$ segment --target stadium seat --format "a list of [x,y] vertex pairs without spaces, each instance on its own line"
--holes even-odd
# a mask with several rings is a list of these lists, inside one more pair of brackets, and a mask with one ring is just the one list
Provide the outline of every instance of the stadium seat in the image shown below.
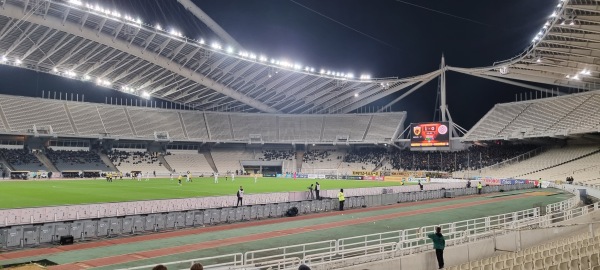
[[[537,270],[544,269],[544,260],[542,259],[538,259],[534,261],[534,269]],[[549,258],[548,256],[547,258]],[[548,265],[550,265],[549,263]]]
[[580,258],[579,266],[580,264],[580,270],[589,270],[591,268],[590,263],[590,257],[588,256],[584,256]]
[[590,257],[590,266],[593,268],[597,266],[600,266],[599,255],[598,253],[593,253]]

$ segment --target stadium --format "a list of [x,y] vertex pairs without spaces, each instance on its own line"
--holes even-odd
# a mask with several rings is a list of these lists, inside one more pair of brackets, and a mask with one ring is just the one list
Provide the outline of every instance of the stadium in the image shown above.
[[[353,63],[359,71],[370,48],[356,37],[378,44],[372,55],[398,62],[396,45],[320,12],[331,4],[290,0],[266,3],[253,12],[234,12],[234,6],[192,0],[156,1],[0,0],[0,153],[0,269],[55,270],[111,269],[277,269],[418,270],[425,269],[481,270],[600,269],[600,100],[599,83],[600,6],[597,0],[544,1],[534,35],[516,56],[487,65],[451,66],[443,54],[433,69],[406,76],[381,75],[307,65],[288,57],[270,57],[233,37],[244,36],[270,43],[298,40],[291,34],[264,39],[260,32],[230,34],[210,17],[228,10],[236,17],[233,24],[253,28],[262,19],[273,28],[263,30],[292,32],[268,21],[276,9],[299,26],[320,17],[321,23],[310,30],[337,39],[331,27],[354,34],[346,46],[363,46],[364,50],[343,58],[340,47],[329,51],[341,63]],[[398,10],[381,11],[392,4],[458,22],[456,29],[491,25],[446,11],[399,0],[395,3],[347,4],[349,14],[358,10],[384,17]],[[450,93],[458,74],[473,89],[506,87],[515,92],[515,101],[489,93],[480,101],[470,92]],[[495,49],[481,50],[500,58],[514,44],[505,40]],[[488,36],[511,37],[514,32],[499,29]],[[433,117],[423,117],[427,104],[435,102]],[[72,92],[54,91],[53,86],[83,88]],[[164,24],[167,19],[177,20],[183,31]],[[320,37],[314,46],[330,47],[330,40]],[[432,26],[423,18],[422,29]],[[480,116],[476,111],[491,103]]]

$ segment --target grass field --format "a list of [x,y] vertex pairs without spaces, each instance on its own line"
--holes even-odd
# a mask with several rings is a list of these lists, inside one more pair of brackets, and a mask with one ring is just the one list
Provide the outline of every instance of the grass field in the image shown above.
[[322,190],[333,189],[389,186],[400,185],[397,182],[344,180],[306,179],[259,178],[255,185],[253,178],[236,177],[235,182],[227,181],[221,176],[219,184],[214,184],[214,178],[196,178],[192,183],[187,183],[183,180],[182,186],[177,185],[177,180],[172,181],[167,178],[139,182],[135,180],[115,180],[111,183],[101,179],[95,180],[51,180],[29,181],[8,181],[0,182],[0,209],[59,205],[132,201],[159,199],[184,198],[223,195],[235,195],[240,185],[244,187],[245,194],[249,194],[294,191],[305,191],[310,184],[319,181]]

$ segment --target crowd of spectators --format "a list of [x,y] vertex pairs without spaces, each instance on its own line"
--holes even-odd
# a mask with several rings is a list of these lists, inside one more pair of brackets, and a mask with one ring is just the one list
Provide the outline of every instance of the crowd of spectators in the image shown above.
[[117,166],[121,166],[122,163],[129,163],[134,165],[139,164],[153,164],[157,163],[160,165],[162,165],[158,158],[158,153],[142,152],[130,152],[113,150],[107,153],[108,156],[111,162]]
[[478,169],[499,163],[535,149],[537,147],[533,145],[519,144],[521,145],[488,145],[486,146],[474,145],[465,150],[459,151],[423,151],[395,150],[390,153],[390,165],[383,169],[404,170],[415,170],[444,171],[449,172],[470,169]]
[[59,169],[91,169],[104,170],[107,166],[102,161],[97,153],[90,151],[77,151],[57,150],[47,149],[45,154],[52,163]]
[[377,166],[381,164],[382,159],[386,156],[388,152],[387,149],[381,148],[363,148],[359,149],[356,149],[348,152],[344,157],[344,162],[349,163],[361,163],[365,165],[373,165]]
[[24,149],[0,149],[0,153],[7,163],[8,163],[14,167],[18,170],[27,168],[29,170],[37,169],[44,170],[46,169],[36,156],[29,151]]
[[312,150],[304,153],[303,160],[304,163],[313,163],[314,165],[314,162],[332,161],[332,159],[341,160],[343,156],[339,155],[333,157],[331,153],[336,151],[334,150]]
[[262,151],[263,157],[262,157],[258,159],[264,161],[281,160],[292,160],[294,155],[295,155],[295,152],[291,150],[264,150]]

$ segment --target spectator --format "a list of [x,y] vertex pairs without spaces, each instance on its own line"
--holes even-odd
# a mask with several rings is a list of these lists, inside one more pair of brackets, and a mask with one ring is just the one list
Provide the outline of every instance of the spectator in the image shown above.
[[432,239],[435,251],[436,251],[436,256],[438,263],[439,269],[443,269],[444,268],[444,264],[443,251],[445,247],[445,241],[444,237],[441,232],[441,227],[436,227],[435,230],[436,232],[433,234],[427,234],[428,238]]
[[311,270],[311,268],[304,264],[301,264],[298,269],[299,270]]
[[200,263],[195,263],[191,266],[190,270],[203,270],[203,265]]
[[163,265],[158,265],[153,268],[151,269],[154,270],[168,270],[167,267],[166,267]]

